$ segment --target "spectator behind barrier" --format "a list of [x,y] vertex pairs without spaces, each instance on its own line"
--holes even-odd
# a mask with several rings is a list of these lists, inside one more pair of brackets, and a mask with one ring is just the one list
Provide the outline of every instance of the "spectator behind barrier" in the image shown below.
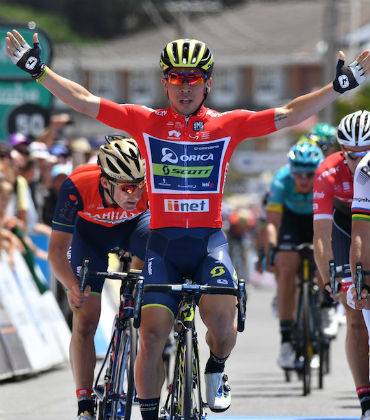
[[44,205],[42,211],[42,222],[50,226],[52,225],[52,221],[55,208],[57,203],[58,195],[61,186],[65,179],[70,175],[71,171],[71,165],[67,164],[58,164],[52,167],[51,174],[52,180],[51,185],[45,197]]

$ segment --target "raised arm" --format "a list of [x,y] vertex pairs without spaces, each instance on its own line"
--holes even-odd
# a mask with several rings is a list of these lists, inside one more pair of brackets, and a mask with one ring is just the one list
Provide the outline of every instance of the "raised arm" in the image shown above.
[[275,125],[278,130],[287,127],[295,125],[301,122],[324,108],[338,98],[340,94],[352,89],[363,83],[366,79],[370,70],[370,50],[365,50],[348,66],[344,64],[345,56],[342,51],[339,52],[336,70],[336,75],[333,82],[316,91],[296,98],[286,105],[275,109]]
[[37,32],[33,34],[33,48],[27,43],[18,31],[14,30],[11,32],[7,32],[6,43],[6,51],[11,61],[23,70],[27,72],[53,94],[62,101],[77,111],[90,116],[94,118],[98,115],[100,103],[100,98],[94,95],[82,86],[74,82],[59,75],[47,67],[41,60],[41,49],[39,45]]

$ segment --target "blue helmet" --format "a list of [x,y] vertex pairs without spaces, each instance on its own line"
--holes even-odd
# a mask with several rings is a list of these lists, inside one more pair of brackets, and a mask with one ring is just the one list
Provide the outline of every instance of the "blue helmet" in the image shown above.
[[303,143],[296,144],[292,146],[287,155],[291,170],[296,171],[312,171],[316,170],[324,158],[323,153],[319,147],[309,142],[301,142]]

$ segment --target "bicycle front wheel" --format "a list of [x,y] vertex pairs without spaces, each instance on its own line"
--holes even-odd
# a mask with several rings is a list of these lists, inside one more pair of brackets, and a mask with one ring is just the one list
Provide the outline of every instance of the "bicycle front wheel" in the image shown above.
[[185,331],[185,352],[184,375],[183,394],[184,408],[183,412],[184,416],[184,419],[191,419],[192,413],[192,401],[193,379],[193,368],[192,357],[193,353],[192,332],[191,328]]
[[134,328],[132,319],[130,319],[127,324],[125,329],[121,333],[119,346],[116,355],[116,367],[113,384],[113,398],[112,405],[111,420],[121,420],[119,419],[129,420],[131,416],[132,403],[135,395],[134,378],[134,365],[136,357],[137,347],[137,334]]
[[311,389],[311,368],[310,363],[313,352],[311,336],[310,310],[309,287],[308,282],[303,283],[303,309],[302,307],[303,315],[303,374],[303,394],[304,396],[310,393]]

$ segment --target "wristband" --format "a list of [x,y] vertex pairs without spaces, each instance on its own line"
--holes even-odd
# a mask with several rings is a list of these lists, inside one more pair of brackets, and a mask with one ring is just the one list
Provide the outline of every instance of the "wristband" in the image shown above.
[[41,72],[39,76],[35,78],[37,83],[42,83],[46,77],[50,69],[49,68],[49,67],[44,64],[41,67]]

